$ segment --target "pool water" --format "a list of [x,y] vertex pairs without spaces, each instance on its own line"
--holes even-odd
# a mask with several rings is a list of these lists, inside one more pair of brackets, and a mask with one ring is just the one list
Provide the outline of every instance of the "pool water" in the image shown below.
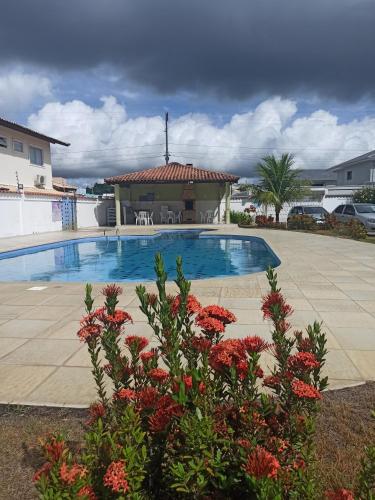
[[280,261],[263,239],[255,237],[231,236],[223,236],[197,230],[161,231],[155,235],[146,236],[99,237],[77,239],[8,252],[0,253],[0,281],[60,281],[77,282],[144,281],[155,280],[154,257],[158,251],[162,254],[169,280],[175,278],[175,264],[177,256],[182,256],[185,276],[189,279],[200,279],[225,276],[234,276],[263,271],[270,265],[274,267],[279,265]]

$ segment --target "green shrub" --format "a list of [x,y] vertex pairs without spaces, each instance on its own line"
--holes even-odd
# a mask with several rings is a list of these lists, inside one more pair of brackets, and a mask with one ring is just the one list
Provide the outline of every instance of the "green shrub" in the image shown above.
[[230,214],[230,222],[235,224],[248,225],[252,225],[254,220],[252,216],[248,213],[243,212],[231,211]]
[[375,204],[375,187],[364,187],[364,188],[358,191],[353,194],[353,202],[356,203],[368,203]]
[[344,223],[339,226],[338,231],[339,234],[350,238],[358,240],[362,240],[367,238],[367,231],[365,227],[362,223],[355,219],[351,219],[348,223]]
[[288,221],[288,229],[294,230],[298,230],[315,231],[317,228],[317,224],[315,219],[309,215],[303,214],[305,215],[296,215],[291,217]]
[[278,287],[277,276],[271,268],[267,273],[270,289],[262,302],[263,318],[271,322],[272,344],[255,335],[239,339],[225,336],[226,326],[236,321],[236,317],[223,307],[212,305],[203,307],[190,292],[190,284],[183,276],[181,259],[177,260],[177,296],[168,296],[166,288],[167,275],[160,254],[155,262],[157,295],[148,293],[143,285],[136,288],[140,307],[153,331],[156,341],[150,350],[145,350],[149,342],[145,337],[123,334],[132,317],[117,307],[121,287],[109,285],[104,288],[105,305],[94,310],[91,285],[87,285],[85,302],[87,314],[82,320],[78,336],[87,346],[91,359],[93,377],[97,387],[98,401],[92,405],[83,449],[72,451],[60,436],[53,436],[44,443],[45,464],[35,474],[35,483],[41,499],[93,499],[235,499],[239,498],[280,499],[316,499],[315,481],[312,476],[314,421],[322,391],[327,385],[327,378],[320,376],[326,354],[326,341],[319,322],[308,327],[305,334],[298,332],[291,334],[289,321],[292,311]]

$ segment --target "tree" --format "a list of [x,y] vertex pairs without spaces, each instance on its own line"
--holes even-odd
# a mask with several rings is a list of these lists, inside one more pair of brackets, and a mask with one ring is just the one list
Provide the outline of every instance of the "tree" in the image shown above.
[[262,162],[257,165],[257,172],[261,179],[259,185],[254,186],[252,198],[257,202],[264,205],[271,205],[275,207],[276,222],[279,222],[279,215],[284,203],[295,201],[302,198],[307,194],[306,183],[299,178],[300,170],[292,168],[294,161],[293,154],[285,153],[279,159],[272,155],[268,155],[263,158]]
[[353,201],[356,203],[366,203],[375,204],[375,187],[366,187],[358,191],[353,194]]

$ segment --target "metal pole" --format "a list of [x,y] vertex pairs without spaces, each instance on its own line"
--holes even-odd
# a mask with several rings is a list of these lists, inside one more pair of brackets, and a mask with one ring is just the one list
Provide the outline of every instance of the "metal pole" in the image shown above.
[[165,156],[165,162],[167,166],[169,162],[168,139],[168,112],[166,112],[165,115],[165,143],[166,147],[165,152],[164,158]]

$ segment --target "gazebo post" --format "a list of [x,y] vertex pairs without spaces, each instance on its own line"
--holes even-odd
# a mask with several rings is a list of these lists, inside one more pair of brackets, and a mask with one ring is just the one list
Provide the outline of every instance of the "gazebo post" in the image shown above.
[[114,186],[115,200],[115,206],[116,224],[116,228],[120,228],[121,224],[121,212],[120,193],[120,186],[119,184],[115,184]]
[[226,224],[230,224],[230,209],[231,189],[230,184],[231,183],[227,182],[225,184],[225,222]]

